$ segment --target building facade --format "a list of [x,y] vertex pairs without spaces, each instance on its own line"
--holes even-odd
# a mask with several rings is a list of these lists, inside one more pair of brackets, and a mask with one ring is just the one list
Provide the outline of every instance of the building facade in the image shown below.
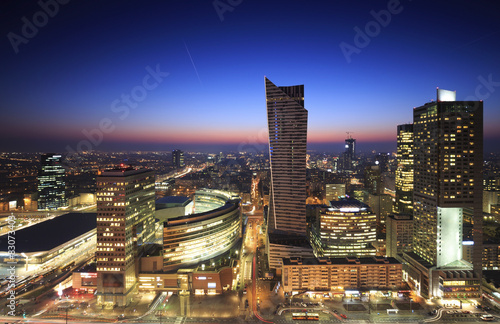
[[183,168],[185,165],[184,156],[184,152],[178,149],[172,151],[172,164],[174,167],[175,168]]
[[51,210],[67,206],[67,201],[65,191],[65,170],[62,164],[62,156],[59,154],[52,154],[45,154],[41,155],[41,165],[38,177],[38,210],[44,210],[48,209]]
[[413,211],[413,176],[414,172],[413,157],[413,124],[397,125],[397,161],[395,186],[396,190],[396,194],[395,211],[398,213],[407,214],[411,215]]
[[393,258],[374,257],[368,258],[348,258],[287,258],[283,259],[282,280],[283,288],[285,293],[293,294],[306,291],[315,292],[322,292],[345,293],[346,290],[358,290],[368,291],[372,290],[397,291],[402,288],[402,264]]
[[388,257],[397,257],[404,252],[412,252],[413,228],[413,218],[411,215],[403,214],[394,214],[387,217],[386,230],[386,253]]
[[114,305],[123,306],[128,305],[137,286],[137,278],[136,265],[141,246],[154,240],[155,220],[154,216],[155,204],[155,176],[153,171],[145,169],[136,169],[129,167],[121,167],[101,172],[97,178],[97,246],[96,250],[97,272],[97,304],[112,308]]
[[242,236],[242,218],[239,197],[223,191],[203,189],[196,192],[194,200],[195,211],[202,210],[202,212],[167,219],[164,223],[163,230],[163,270],[168,271],[184,266],[191,265],[212,258],[225,252],[232,248]]
[[306,162],[307,128],[308,111],[304,107],[304,85],[284,87],[279,87],[273,84],[269,79],[265,78],[266,97],[269,139],[271,178],[271,189],[268,226],[270,231],[277,230],[306,236],[306,216]]
[[345,196],[346,194],[346,185],[344,184],[340,184],[336,183],[338,184],[326,184],[325,187],[325,191],[326,201],[328,202],[334,200],[338,200]]
[[354,199],[342,199],[338,201],[331,201],[328,209],[320,212],[320,216],[312,228],[311,235],[311,244],[313,247],[315,255],[319,257],[339,257],[354,256],[358,257],[375,256],[376,250],[373,244],[376,240],[376,227],[377,229],[376,215],[370,210],[369,206]]
[[356,147],[356,139],[352,138],[349,134],[349,136],[345,141],[345,149],[343,155],[343,170],[353,170],[353,162],[355,161],[356,157],[355,153]]
[[[414,109],[413,131],[414,135],[414,188],[413,215],[414,219],[413,240],[413,255],[409,255],[408,261],[415,270],[419,268],[414,261],[427,264],[421,269],[429,273],[438,273],[440,269],[473,271],[473,278],[477,281],[481,277],[482,251],[482,193],[483,125],[483,101],[456,101],[456,96],[454,92],[438,89],[437,100]],[[473,208],[473,236],[474,240],[473,269],[462,261],[462,233],[464,208]],[[420,293],[427,298],[444,296],[444,291],[437,278],[428,278],[424,284],[420,284]]]

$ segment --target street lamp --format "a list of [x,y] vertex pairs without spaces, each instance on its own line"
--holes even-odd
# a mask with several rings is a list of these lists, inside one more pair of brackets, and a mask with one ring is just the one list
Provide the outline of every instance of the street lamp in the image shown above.
[[412,300],[410,297],[410,309],[413,314],[412,305]]

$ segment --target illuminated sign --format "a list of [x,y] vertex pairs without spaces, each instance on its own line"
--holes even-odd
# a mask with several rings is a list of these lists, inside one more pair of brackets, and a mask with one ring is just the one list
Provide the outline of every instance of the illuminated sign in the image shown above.
[[216,283],[208,283],[207,288],[216,288]]
[[97,273],[81,273],[81,278],[97,278]]
[[198,280],[205,280],[208,278],[204,277],[197,277]]

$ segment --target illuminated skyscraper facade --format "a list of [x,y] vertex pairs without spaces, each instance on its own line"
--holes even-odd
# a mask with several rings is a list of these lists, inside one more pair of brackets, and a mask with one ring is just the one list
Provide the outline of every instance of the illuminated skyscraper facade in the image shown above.
[[304,107],[304,86],[300,85],[284,87],[278,87],[265,77],[266,96],[269,136],[270,163],[271,169],[271,192],[269,212],[269,231],[277,230],[295,234],[306,235],[306,209],[305,205],[306,199],[306,156],[308,111]]
[[[483,101],[456,101],[454,92],[438,89],[438,100],[414,109],[413,133],[414,137],[414,174],[413,215],[414,219],[413,238],[413,253],[408,254],[410,263],[415,261],[428,270],[421,272],[420,291],[424,297],[468,296],[473,297],[480,296],[479,290],[481,273],[482,237],[482,170],[483,148]],[[473,228],[474,248],[473,269],[462,261],[462,229],[464,208],[473,208]],[[462,274],[469,272],[465,277],[456,277],[449,283],[439,283],[454,275],[445,273],[451,269],[460,269]],[[457,280],[456,278],[466,278],[467,280]]]
[[127,166],[102,172],[97,178],[97,240],[96,255],[98,279],[97,284],[97,301],[99,305],[111,306],[116,305],[121,306],[128,305],[137,286],[136,262],[141,245],[152,241],[154,237],[155,221],[154,213],[155,209],[155,177],[153,171],[146,169],[134,169]]
[[66,206],[67,202],[65,194],[65,170],[62,164],[62,156],[59,154],[54,154],[43,154],[41,157],[41,165],[38,177],[38,209],[42,210],[49,209],[55,209]]
[[398,213],[412,215],[413,209],[413,180],[414,175],[413,154],[413,124],[397,125],[397,165],[395,177],[396,198],[395,207],[395,211]]

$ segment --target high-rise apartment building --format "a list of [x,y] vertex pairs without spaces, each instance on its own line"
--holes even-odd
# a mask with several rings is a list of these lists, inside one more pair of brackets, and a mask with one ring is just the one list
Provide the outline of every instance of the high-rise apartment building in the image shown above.
[[407,214],[411,215],[413,211],[413,180],[414,175],[413,154],[413,124],[397,125],[397,162],[395,183],[396,193],[395,211],[399,213]]
[[172,151],[172,163],[175,168],[182,168],[185,166],[184,157],[184,152],[178,149]]
[[58,154],[49,153],[51,154],[43,154],[41,157],[41,165],[38,177],[38,209],[42,210],[49,209],[55,209],[66,206],[67,202],[65,194],[65,170],[62,164],[62,156]]
[[[481,276],[482,236],[482,170],[483,148],[483,101],[456,101],[455,92],[438,89],[437,100],[414,109],[413,131],[414,141],[414,174],[413,215],[414,219],[413,240],[413,253],[408,255],[410,264],[417,262],[428,270],[422,272],[419,285],[421,294],[427,298],[434,296],[450,296],[449,291],[454,294],[473,297],[479,295],[479,281]],[[473,272],[466,276],[466,281],[459,280],[445,290],[438,282],[448,275],[443,275],[445,269],[463,269],[462,273],[466,273],[467,264],[462,261],[462,229],[464,208],[473,208],[473,229],[474,247]]]
[[136,263],[143,244],[154,241],[155,219],[154,215],[155,207],[155,177],[153,171],[146,169],[136,169],[129,167],[121,167],[104,171],[97,177],[97,240],[96,255],[98,279],[97,284],[97,303],[107,307],[128,305],[137,286]]
[[271,191],[268,226],[270,231],[282,231],[306,236],[306,156],[308,111],[304,107],[304,85],[279,87],[272,83],[269,79],[265,78],[266,96],[269,136],[269,141],[271,176]]

